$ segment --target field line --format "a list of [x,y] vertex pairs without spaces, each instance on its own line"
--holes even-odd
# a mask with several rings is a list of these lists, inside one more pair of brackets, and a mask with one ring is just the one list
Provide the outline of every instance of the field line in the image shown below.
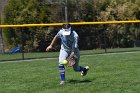
[[[140,53],[140,51],[137,51],[133,52],[122,52],[110,53],[96,54],[91,54],[85,55],[81,55],[81,57],[90,56],[106,56],[120,54],[133,54]],[[45,58],[31,59],[21,60],[7,61],[0,62],[1,63],[10,63],[23,62],[27,62],[39,60],[46,60],[57,59],[59,57],[56,57],[52,58]]]

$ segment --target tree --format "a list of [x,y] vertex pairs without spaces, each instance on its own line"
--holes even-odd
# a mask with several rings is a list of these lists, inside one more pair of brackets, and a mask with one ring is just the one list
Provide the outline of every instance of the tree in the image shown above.
[[[48,16],[51,14],[47,13],[50,11],[47,11],[45,3],[42,3],[40,6],[40,2],[37,0],[9,0],[9,1],[5,9],[4,14],[5,14],[4,23],[9,24],[19,24],[40,23],[51,22]],[[9,28],[11,29],[7,28],[9,29],[4,29],[8,31],[4,31],[4,34],[7,47],[8,46],[7,48],[15,47],[16,46],[21,45],[22,42],[18,42],[23,40],[20,39],[22,38],[18,36],[24,36],[24,43],[26,47],[26,42],[28,42],[28,46],[30,41],[30,47],[31,45],[33,49],[34,48],[33,46],[34,42],[40,42],[38,41],[33,41],[37,39],[34,38],[41,38],[39,37],[35,37],[35,34],[43,34],[38,32],[40,32],[40,28],[26,28],[22,29],[24,31],[22,32],[21,33],[21,29],[18,28]]]
[[[100,21],[127,20],[131,20],[140,19],[140,5],[139,0],[68,0],[68,18],[69,22],[79,22]],[[53,2],[49,2],[50,0],[9,0],[9,2],[6,7],[4,13],[5,15],[4,24],[14,24],[45,23],[64,22],[65,18],[64,7],[64,0],[51,0]],[[135,40],[140,38],[140,32],[139,24],[124,24],[126,25],[118,24],[111,24],[109,25],[95,25],[77,26],[73,26],[80,36],[80,48],[83,49],[90,49],[102,47],[104,44],[104,35],[107,34],[106,40],[109,42],[108,47],[129,47],[133,45],[132,43]],[[26,51],[29,51],[37,50],[38,51],[45,51],[45,48],[50,42],[53,37],[57,32],[60,27],[27,27],[22,29],[22,33],[20,28],[11,28],[5,29],[4,34],[6,43],[8,47],[9,48],[14,47],[20,45],[22,40],[21,36],[24,36],[24,43],[27,49],[31,49]],[[87,42],[87,46],[82,47],[85,42]],[[56,46],[57,48],[60,46]]]
[[[98,18],[98,20],[102,21],[115,20],[136,20],[137,18],[136,19],[136,14],[138,9],[138,5],[134,3],[130,2],[126,2],[117,0],[115,1],[116,0],[112,1],[108,7],[107,7],[105,11],[100,12],[100,14]],[[133,33],[132,35],[133,31],[137,31],[136,27],[134,30],[134,25],[126,24],[125,25],[119,24],[113,24],[115,25],[110,25],[107,27],[109,31],[108,32],[109,39],[111,44],[110,46],[117,47],[121,47],[121,46],[125,47],[128,46],[126,47],[130,46],[129,47],[133,45],[132,42],[133,41],[135,40]]]

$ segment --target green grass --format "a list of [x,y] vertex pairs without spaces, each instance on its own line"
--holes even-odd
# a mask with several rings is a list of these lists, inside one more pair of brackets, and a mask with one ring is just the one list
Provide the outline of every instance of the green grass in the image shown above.
[[[24,59],[29,59],[42,58],[53,57],[57,57],[59,53],[57,52],[42,52],[36,53],[38,52],[35,52],[31,53],[24,53]],[[5,54],[1,53],[0,56],[0,61],[5,61],[18,60],[22,60],[23,58],[23,54],[21,53],[12,53],[14,54],[6,53]]]
[[74,72],[72,68],[66,68],[66,75],[67,83],[63,86],[59,85],[60,80],[59,76],[59,72],[57,67],[58,63],[57,64],[58,59],[52,59],[35,61],[31,61],[25,62],[26,61],[21,62],[1,63],[0,64],[0,93],[140,93],[140,56],[139,58],[140,53],[134,53],[132,54],[120,54],[96,56],[85,56],[81,57],[80,65],[81,65],[85,66],[89,64],[90,68],[88,75],[84,78],[80,77],[80,73],[76,72]]
[[[37,52],[39,53],[35,52],[30,52],[32,53],[28,52],[30,53],[24,53],[24,59],[28,59],[41,58],[56,57],[58,57],[59,53],[57,52]],[[22,57],[22,53],[15,53],[11,54],[9,53],[2,54],[4,53],[0,53],[0,62],[4,61],[15,60],[22,60],[23,56]],[[107,49],[108,54],[109,53],[114,52],[127,52],[130,51],[128,52],[133,51],[140,51],[140,48],[138,47],[134,48],[119,48]],[[93,50],[84,50],[80,51],[82,56],[83,55],[98,54],[105,53],[105,49],[95,49]]]

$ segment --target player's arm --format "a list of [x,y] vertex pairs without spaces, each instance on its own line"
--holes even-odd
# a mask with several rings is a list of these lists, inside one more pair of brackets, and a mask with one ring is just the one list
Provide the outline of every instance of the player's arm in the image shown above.
[[48,51],[52,49],[53,49],[53,48],[55,44],[58,39],[58,35],[55,35],[55,36],[52,41],[50,45],[46,48],[46,51]]

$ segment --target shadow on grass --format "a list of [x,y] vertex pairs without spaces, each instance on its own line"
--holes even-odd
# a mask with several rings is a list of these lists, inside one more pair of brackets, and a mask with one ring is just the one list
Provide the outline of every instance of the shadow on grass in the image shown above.
[[67,82],[74,84],[77,83],[89,83],[93,81],[89,80],[74,80],[72,79]]

